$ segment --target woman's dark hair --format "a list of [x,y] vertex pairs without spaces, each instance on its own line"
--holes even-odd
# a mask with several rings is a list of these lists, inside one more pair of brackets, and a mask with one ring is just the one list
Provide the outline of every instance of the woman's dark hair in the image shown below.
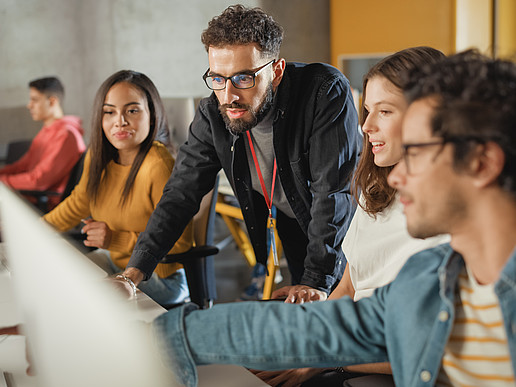
[[131,84],[142,92],[147,102],[150,115],[150,127],[148,136],[141,144],[138,153],[133,162],[123,190],[120,202],[124,205],[129,196],[137,174],[142,163],[155,140],[169,146],[169,127],[162,101],[154,84],[147,76],[141,73],[129,70],[121,70],[112,75],[102,83],[96,95],[93,106],[92,126],[90,146],[91,160],[87,190],[92,202],[96,201],[101,183],[106,179],[106,167],[110,161],[118,161],[118,150],[109,142],[104,133],[102,125],[103,107],[107,93],[115,85],[123,82]]
[[[352,188],[353,194],[358,202],[361,192],[365,201],[359,205],[370,215],[375,215],[388,207],[394,199],[396,190],[388,185],[387,178],[393,167],[380,167],[375,164],[371,144],[368,140],[368,135],[364,132],[363,150],[357,168],[353,177]],[[371,68],[363,79],[363,94],[362,101],[365,101],[367,84],[373,77],[384,77],[403,93],[406,74],[413,69],[442,60],[446,56],[441,52],[430,47],[422,46],[405,49],[383,59]],[[368,114],[362,102],[360,114],[360,122],[362,126],[365,122]]]

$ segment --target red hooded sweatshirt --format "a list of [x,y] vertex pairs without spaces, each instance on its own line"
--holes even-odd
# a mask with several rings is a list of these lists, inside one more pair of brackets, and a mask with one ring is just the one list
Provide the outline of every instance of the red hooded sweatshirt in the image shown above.
[[59,192],[63,192],[72,169],[86,148],[83,138],[83,130],[80,119],[75,116],[64,116],[41,129],[32,142],[28,151],[21,159],[12,164],[0,169],[0,180],[16,190],[49,190]]

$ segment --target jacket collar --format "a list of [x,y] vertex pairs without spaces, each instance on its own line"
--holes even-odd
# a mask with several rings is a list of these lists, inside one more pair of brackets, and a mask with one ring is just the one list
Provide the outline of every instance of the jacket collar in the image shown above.
[[[439,276],[441,297],[445,300],[453,300],[453,297],[458,276],[465,264],[461,255],[453,250],[449,244],[447,244],[442,246],[444,258],[439,268]],[[514,249],[499,278],[495,285],[495,291],[499,296],[510,291],[516,291],[516,248]]]
[[290,84],[291,84],[289,64],[287,63],[282,80],[278,87],[276,94],[277,94],[275,104],[276,113],[274,117],[274,123],[281,117],[283,117],[287,109],[288,102],[290,97],[290,88],[291,90]]
[[449,244],[446,244],[438,247],[443,254],[444,258],[438,270],[440,286],[440,295],[444,302],[451,308],[453,308],[453,303],[455,292],[455,287],[457,282],[458,276],[465,264],[461,255],[453,250]]
[[495,291],[499,296],[506,292],[511,291],[513,292],[516,291],[516,249],[513,251],[500,276],[500,278],[495,285]]

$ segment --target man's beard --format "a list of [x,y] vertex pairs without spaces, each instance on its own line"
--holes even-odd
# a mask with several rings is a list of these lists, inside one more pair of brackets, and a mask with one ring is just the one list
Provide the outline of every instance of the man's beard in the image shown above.
[[[251,129],[254,127],[265,117],[272,107],[273,103],[273,87],[271,82],[267,88],[263,99],[255,111],[249,104],[240,104],[236,102],[229,104],[220,105],[219,110],[228,130],[229,130],[234,134],[242,133]],[[251,115],[251,119],[247,120],[240,118],[231,120],[225,111],[229,108],[246,109]]]

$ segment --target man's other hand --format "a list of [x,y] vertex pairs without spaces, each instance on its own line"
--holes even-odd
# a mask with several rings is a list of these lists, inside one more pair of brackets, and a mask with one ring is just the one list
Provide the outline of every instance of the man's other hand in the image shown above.
[[277,290],[272,293],[272,299],[285,299],[285,303],[294,303],[301,304],[306,302],[319,301],[323,301],[327,299],[327,293],[323,291],[304,285],[296,285],[294,286],[288,286],[281,288]]

